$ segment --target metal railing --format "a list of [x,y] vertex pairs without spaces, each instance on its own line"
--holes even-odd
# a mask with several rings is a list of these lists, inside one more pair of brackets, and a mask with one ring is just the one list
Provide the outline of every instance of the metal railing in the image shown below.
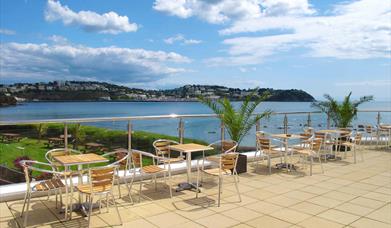
[[[110,122],[121,121],[127,121],[128,143],[128,149],[131,150],[132,130],[132,122],[139,120],[146,120],[169,119],[178,119],[178,138],[180,143],[183,143],[185,132],[185,124],[184,119],[193,118],[218,118],[218,115],[214,114],[197,114],[183,115],[172,114],[168,115],[144,116],[115,117],[86,118],[58,119],[32,120],[16,121],[0,121],[0,126],[11,125],[36,124],[53,123],[64,123],[64,143],[66,148],[68,145],[68,124],[77,123],[105,122],[110,121]],[[289,125],[289,115],[307,115],[306,126],[311,127],[312,125],[312,116],[315,114],[323,114],[319,111],[307,111],[305,112],[275,112],[271,115],[277,116],[282,115],[283,117],[282,127],[284,133],[288,133]],[[391,110],[359,110],[359,112],[366,113],[376,113],[376,121],[379,125],[381,121],[381,113],[391,113]],[[223,141],[225,137],[225,128],[224,123],[220,120],[220,137]],[[259,120],[256,124],[255,131],[261,131],[261,123]],[[327,129],[329,129],[331,125],[329,116],[327,116]]]

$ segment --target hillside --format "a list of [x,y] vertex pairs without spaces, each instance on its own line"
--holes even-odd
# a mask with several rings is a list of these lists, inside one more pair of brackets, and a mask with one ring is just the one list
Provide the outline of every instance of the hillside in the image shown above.
[[[126,101],[196,101],[198,96],[205,96],[214,99],[225,97],[237,101],[243,100],[245,96],[249,94],[252,90],[248,89],[231,88],[220,86],[198,85],[188,85],[173,89],[161,90],[146,90],[99,82],[68,81],[64,82],[56,82],[45,83],[19,83],[6,86],[0,84],[0,92],[8,96],[15,97],[19,100],[34,101]],[[267,101],[283,101],[290,102],[294,101],[303,102],[311,102],[315,100],[311,95],[304,91],[295,89],[285,90],[277,90],[269,88],[260,88],[257,93],[260,95],[267,91],[271,95]]]

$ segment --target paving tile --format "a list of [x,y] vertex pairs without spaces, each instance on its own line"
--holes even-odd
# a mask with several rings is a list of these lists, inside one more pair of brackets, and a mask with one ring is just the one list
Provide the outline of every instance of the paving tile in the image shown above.
[[146,220],[159,227],[171,227],[176,225],[185,223],[189,221],[189,220],[173,212],[165,212],[167,213],[160,214],[146,218]]
[[351,202],[349,203],[357,204],[362,206],[371,208],[376,209],[381,207],[385,205],[387,203],[380,201],[371,199],[362,197],[359,197],[354,199],[348,202]]
[[207,227],[221,228],[225,227],[229,227],[240,224],[239,223],[239,222],[235,220],[220,214],[214,214],[214,215],[195,220],[195,222]]
[[306,201],[312,203],[313,203],[318,205],[330,208],[332,208],[342,203],[341,201],[329,198],[323,196],[319,196],[317,197],[312,198],[309,200]]
[[345,193],[338,191],[333,191],[323,194],[322,196],[333,199],[338,200],[342,202],[344,201],[348,201],[353,199],[357,197],[356,195],[352,195],[352,194]]
[[200,224],[190,221],[191,222],[187,222],[182,224],[175,225],[169,228],[201,228],[206,226],[203,226]]
[[272,213],[270,216],[286,221],[295,224],[308,218],[312,216],[311,215],[301,212],[296,211],[292,209],[285,208]]
[[293,224],[286,222],[270,216],[266,215],[247,222],[247,224],[253,227],[260,228],[266,228],[264,227],[271,228],[283,228],[292,226]]
[[291,209],[302,212],[313,215],[316,215],[320,213],[329,209],[328,207],[320,206],[312,203],[306,202],[302,202],[298,204],[296,204],[290,207]]
[[287,207],[291,206],[300,202],[302,201],[295,199],[293,199],[288,197],[282,196],[278,196],[265,200],[268,202],[276,204],[280,206]]
[[142,219],[138,219],[136,220],[132,220],[134,221],[128,222],[123,224],[123,227],[135,227],[150,228],[154,228],[158,227],[154,225],[147,221],[148,220]]
[[364,216],[368,214],[374,210],[374,209],[366,207],[351,203],[348,202],[338,206],[334,208],[338,210],[339,210],[353,214],[361,216]]
[[390,195],[386,194],[384,194],[376,192],[370,192],[364,195],[363,196],[363,197],[372,199],[380,201],[387,202],[387,203],[391,202],[391,198]]
[[222,212],[221,214],[233,219],[237,220],[240,222],[245,222],[262,216],[262,214],[256,212],[250,209],[244,207],[240,207],[233,210],[230,210]]
[[251,209],[259,213],[268,214],[273,213],[273,212],[278,210],[284,207],[280,206],[279,206],[275,204],[269,203],[265,201],[260,201],[258,202],[246,205],[244,207]]
[[379,221],[384,222],[390,224],[391,224],[391,204],[388,204],[384,206],[383,207],[378,209],[366,216],[366,217]]
[[206,207],[194,206],[193,207],[189,207],[182,210],[177,210],[174,212],[182,216],[191,220],[195,220],[204,217],[209,216],[216,213],[215,211],[208,209],[210,207]]
[[316,194],[310,193],[302,191],[297,190],[293,190],[283,194],[283,196],[284,196],[300,200],[306,200],[314,197],[318,195]]
[[307,192],[314,194],[323,194],[327,192],[331,191],[331,190],[319,187],[313,186],[309,186],[305,187],[299,190]]
[[325,219],[329,220],[346,225],[348,225],[361,217],[351,214],[333,209],[330,209],[330,210],[323,212],[318,215],[316,215]]
[[154,215],[155,215],[170,211],[166,208],[164,208],[164,207],[154,203],[149,203],[151,204],[140,205],[142,206],[137,206],[129,208],[131,214],[135,214],[141,217],[150,217]]
[[356,221],[351,224],[352,227],[361,228],[389,228],[390,226],[390,224],[385,223],[370,219],[366,218],[360,218],[360,219]]
[[298,225],[305,228],[315,228],[313,227],[320,228],[333,228],[344,227],[344,225],[322,218],[315,216],[310,218],[309,218],[299,223]]

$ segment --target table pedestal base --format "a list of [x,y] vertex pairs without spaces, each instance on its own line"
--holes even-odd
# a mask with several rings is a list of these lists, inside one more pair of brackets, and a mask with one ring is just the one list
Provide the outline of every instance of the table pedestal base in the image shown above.
[[[189,183],[185,182],[183,183],[179,183],[177,189],[176,187],[176,192],[185,191],[183,190],[188,190],[197,189],[197,185],[196,183]],[[203,185],[200,183],[198,185],[200,187]],[[201,192],[200,189],[199,192]]]
[[296,170],[296,168],[294,164],[286,163],[279,163],[275,165],[277,169],[283,169]]

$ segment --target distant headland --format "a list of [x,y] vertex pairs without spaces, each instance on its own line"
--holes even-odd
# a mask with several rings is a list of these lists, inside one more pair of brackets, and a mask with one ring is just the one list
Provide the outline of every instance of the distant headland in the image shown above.
[[[197,101],[197,96],[206,96],[213,99],[217,99],[222,97],[226,97],[235,101],[240,101],[253,90],[249,89],[229,88],[228,87],[211,85],[186,85],[175,89],[157,90],[148,90],[133,88],[102,82],[72,81],[56,81],[45,83],[17,83],[10,85],[0,85],[0,106],[14,105],[18,102],[45,101],[130,101],[157,102],[180,101]],[[279,90],[268,88],[260,88],[257,93],[260,95],[267,91],[271,94],[267,101],[300,102],[311,102],[315,100],[313,96],[302,90],[293,89],[285,90]]]

